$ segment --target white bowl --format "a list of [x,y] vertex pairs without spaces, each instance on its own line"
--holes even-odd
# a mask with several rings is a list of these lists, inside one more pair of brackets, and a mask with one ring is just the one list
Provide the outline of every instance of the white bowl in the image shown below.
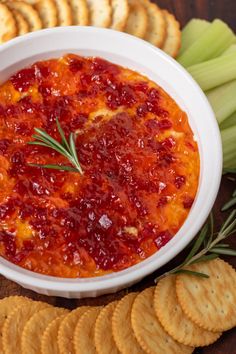
[[190,124],[199,146],[201,168],[199,186],[196,198],[188,217],[184,224],[172,240],[159,251],[144,261],[125,270],[96,278],[74,279],[67,279],[41,275],[21,268],[0,257],[0,270],[1,274],[27,288],[43,294],[72,298],[93,297],[103,294],[114,292],[133,284],[162,266],[178,254],[195,236],[205,221],[214,203],[220,184],[222,168],[222,151],[220,135],[217,123],[211,108],[205,96],[199,87],[187,72],[174,60],[160,50],[144,41],[129,35],[111,30],[88,27],[62,27],[35,32],[15,39],[5,44],[0,47],[0,82],[7,80],[12,73],[36,61],[60,56],[67,53],[75,53],[86,56],[100,56],[114,63],[136,70],[156,82],[174,98],[183,110],[187,112]]

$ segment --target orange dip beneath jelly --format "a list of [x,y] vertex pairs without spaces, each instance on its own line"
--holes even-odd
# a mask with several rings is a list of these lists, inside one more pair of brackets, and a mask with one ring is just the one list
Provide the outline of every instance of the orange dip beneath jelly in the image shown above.
[[[48,275],[71,278],[96,276],[125,269],[147,258],[167,243],[178,231],[188,215],[197,191],[199,175],[199,153],[186,115],[169,95],[157,85],[140,74],[98,58],[85,58],[70,54],[62,58],[38,62],[28,68],[21,70],[0,86],[0,255],[11,262],[32,271]],[[59,141],[59,136],[56,124],[57,117],[67,137],[72,132],[77,132],[76,145],[78,155],[84,174],[29,166],[28,164],[69,164],[67,160],[58,153],[46,147],[26,144],[33,140],[34,128],[38,126]]]

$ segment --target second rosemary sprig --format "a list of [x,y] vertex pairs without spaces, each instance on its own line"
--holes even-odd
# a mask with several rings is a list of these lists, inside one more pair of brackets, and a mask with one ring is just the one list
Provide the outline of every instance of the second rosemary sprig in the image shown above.
[[155,282],[167,276],[172,274],[185,273],[206,278],[210,277],[207,274],[196,272],[186,269],[186,267],[192,264],[204,261],[208,261],[216,258],[220,255],[227,255],[236,256],[236,250],[231,249],[228,244],[221,242],[231,235],[236,232],[236,209],[231,212],[231,213],[227,219],[222,226],[219,232],[215,234],[214,231],[214,226],[212,214],[211,214],[208,222],[204,225],[197,238],[189,254],[184,261],[180,265],[156,278]]

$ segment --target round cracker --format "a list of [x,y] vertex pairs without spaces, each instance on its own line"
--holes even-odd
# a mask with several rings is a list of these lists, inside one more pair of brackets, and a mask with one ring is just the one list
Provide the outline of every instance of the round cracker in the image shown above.
[[58,20],[58,26],[68,26],[72,25],[72,10],[67,0],[54,0],[55,4],[56,4]]
[[166,24],[164,16],[161,9],[155,4],[150,2],[147,0],[140,0],[140,3],[146,8],[148,16],[148,25],[146,34],[144,38],[146,40],[154,45],[158,47],[162,47],[163,44],[166,37]]
[[89,308],[88,306],[81,306],[71,312],[63,319],[59,328],[58,335],[57,339],[58,341],[59,350],[60,354],[67,354],[68,352],[71,354],[75,354],[75,352],[73,342],[74,331],[79,319]]
[[178,300],[183,310],[187,317],[199,326],[207,330],[217,332],[228,330],[236,326],[236,272],[229,264],[218,258],[211,261],[198,263],[197,263],[185,268],[192,271],[204,273],[209,275],[209,278],[202,278],[185,274],[178,275],[176,282],[176,289]]
[[73,16],[72,23],[74,25],[79,25],[84,26],[88,25],[89,21],[89,13],[87,4],[86,0],[69,0],[69,3],[71,7],[72,11],[72,18]]
[[[117,301],[110,303],[102,309],[97,318],[95,323],[94,336],[95,346],[98,354],[119,354],[120,352],[117,347],[113,337],[111,329],[112,321],[112,316],[115,308],[117,304]],[[105,346],[104,344],[105,341]]]
[[178,54],[181,44],[181,34],[180,25],[179,23],[174,16],[167,11],[166,10],[162,10],[166,23],[167,32],[166,34],[166,38],[161,49],[171,56],[175,58]]
[[41,19],[44,28],[48,28],[55,27],[57,24],[57,9],[54,0],[23,0],[29,4],[33,5],[34,7],[37,11]]
[[33,7],[33,6],[23,1],[16,1],[12,0],[12,1],[7,2],[7,6],[12,10],[16,10],[22,15],[29,25],[30,29],[30,32],[37,31],[35,30],[40,30],[42,27],[42,22],[37,12]]
[[30,29],[28,22],[25,19],[21,14],[21,13],[16,10],[13,10],[12,12],[14,16],[16,22],[17,28],[17,35],[19,36],[28,33]]
[[[5,354],[21,354],[21,346],[20,346],[22,334],[24,327],[30,318],[36,313],[45,308],[51,307],[47,303],[41,302],[34,302],[32,301],[28,302],[23,304],[22,304],[16,308],[12,312],[7,319],[4,324],[2,334],[3,348]],[[14,340],[11,339],[14,338]]]
[[129,13],[129,11],[128,0],[111,0],[112,16],[112,20],[110,28],[115,29],[113,30],[123,31],[126,25]]
[[68,310],[60,308],[49,307],[38,312],[32,316],[25,326],[22,335],[21,348],[23,353],[32,354],[36,354],[40,353],[41,347],[41,339],[46,327],[56,318],[61,315],[68,313]]
[[91,26],[102,27],[109,27],[111,23],[111,8],[109,0],[99,0],[101,1],[95,0],[87,0],[87,3],[89,11],[90,24]]
[[60,354],[59,347],[56,339],[58,334],[59,327],[62,321],[65,316],[65,314],[60,316],[56,318],[48,325],[43,334],[41,344],[41,354]]
[[153,303],[154,291],[155,287],[151,287],[146,289],[138,295],[134,301],[131,313],[131,319],[132,327],[134,331],[136,337],[140,345],[147,354],[157,354],[161,353],[176,354],[189,354],[195,351],[193,347],[183,345],[174,340],[163,328],[160,323],[156,315],[153,307]]
[[75,352],[77,354],[96,354],[96,351],[94,339],[94,333],[95,323],[98,316],[102,308],[98,307],[93,307],[84,313],[79,320],[76,326],[73,339]]
[[11,314],[15,309],[17,307],[26,304],[27,304],[32,301],[31,300],[25,297],[17,296],[10,296],[0,300],[0,348],[4,347],[3,346],[2,341],[2,335],[3,329],[5,322]]
[[147,11],[144,6],[143,6],[136,0],[129,0],[129,6],[130,10],[125,29],[125,32],[138,37],[140,38],[144,38],[146,34],[148,25],[148,18]]
[[161,324],[167,333],[171,336],[177,341],[183,344],[195,347],[206,346],[216,341],[220,337],[221,333],[216,333],[204,330],[188,319],[178,302],[175,288],[176,278],[175,276],[169,276],[159,281],[156,288],[154,298],[154,308],[157,316]]
[[131,323],[131,311],[133,303],[137,295],[136,293],[130,293],[119,301],[114,311],[112,318],[112,333],[116,344],[118,348],[122,354],[139,354],[146,353],[142,349],[137,341],[132,328]]
[[0,44],[1,44],[13,38],[17,35],[17,27],[15,19],[13,15],[9,9],[5,4],[0,3]]

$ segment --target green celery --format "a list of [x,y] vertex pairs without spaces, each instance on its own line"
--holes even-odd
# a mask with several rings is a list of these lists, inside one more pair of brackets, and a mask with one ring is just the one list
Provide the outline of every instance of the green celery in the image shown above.
[[218,123],[220,124],[236,111],[236,80],[232,80],[234,81],[229,82],[210,91],[207,95],[207,97],[215,113]]
[[220,129],[225,129],[233,126],[236,125],[236,110],[234,113],[220,124]]
[[224,56],[219,56],[218,58],[212,59],[205,62],[188,67],[187,69],[192,76],[198,83],[202,89],[202,90],[206,91],[221,85],[229,81],[236,79],[236,53],[232,53]]
[[235,36],[232,30],[222,21],[216,18],[210,25],[200,37],[178,57],[179,63],[186,67],[217,57],[223,53],[235,40]]
[[236,44],[233,44],[225,50],[222,54],[222,56],[228,55],[229,54],[236,53]]
[[180,55],[198,39],[205,31],[209,26],[210,22],[201,19],[197,19],[193,18],[195,19],[190,20],[183,29],[182,31],[181,40],[181,46],[179,54]]
[[236,125],[232,127],[228,128],[221,131],[222,142],[223,146],[223,165],[224,169],[235,169],[236,167]]

